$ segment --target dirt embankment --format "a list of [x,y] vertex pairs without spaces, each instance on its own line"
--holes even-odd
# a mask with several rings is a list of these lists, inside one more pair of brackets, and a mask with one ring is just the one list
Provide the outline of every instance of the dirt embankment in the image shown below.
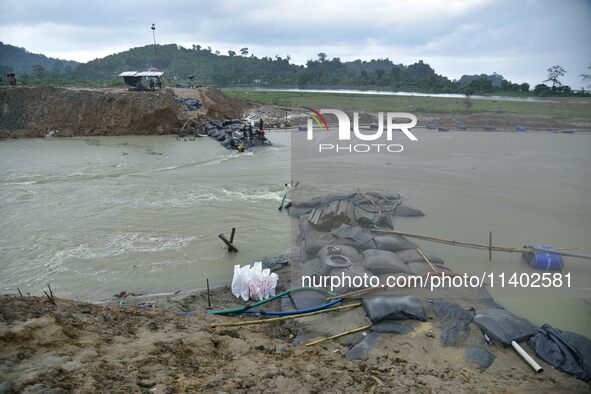
[[[284,393],[317,392],[374,392],[378,393],[437,392],[447,393],[468,392],[588,392],[589,385],[551,368],[542,374],[536,374],[510,350],[497,349],[497,361],[486,371],[466,367],[454,354],[459,351],[451,346],[438,350],[438,330],[421,328],[432,323],[426,322],[410,335],[388,334],[383,351],[371,351],[367,360],[351,361],[346,359],[347,346],[337,341],[330,341],[312,348],[290,343],[306,329],[302,324],[293,320],[272,324],[225,328],[212,328],[210,323],[236,321],[236,317],[213,316],[205,313],[207,294],[195,293],[132,302],[126,298],[122,304],[115,299],[108,307],[57,299],[57,305],[52,305],[45,298],[5,296],[0,297],[0,392],[40,393],[45,392],[142,392],[165,393],[200,392],[280,392]],[[239,305],[227,287],[212,290],[214,308],[227,308]],[[193,316],[177,315],[178,310],[195,312]]]
[[189,118],[188,127],[196,128],[210,119],[223,119],[241,116],[245,105],[238,100],[227,97],[221,92],[211,88],[193,89],[189,92],[203,104],[198,111],[185,111],[182,104],[175,100],[176,92],[170,89],[154,92],[131,92],[123,90],[70,89],[50,87],[20,87],[16,89],[0,89],[0,138],[60,136],[135,135],[151,135],[170,134],[178,132]]

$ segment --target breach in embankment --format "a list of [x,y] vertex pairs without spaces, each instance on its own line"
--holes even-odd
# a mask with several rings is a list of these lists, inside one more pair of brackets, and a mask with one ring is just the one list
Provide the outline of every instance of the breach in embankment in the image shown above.
[[[242,101],[232,98],[213,88],[186,89],[167,89],[149,92],[131,92],[120,89],[77,89],[46,87],[21,87],[13,89],[0,90],[0,138],[12,138],[58,136],[139,135],[157,135],[178,133],[181,129],[185,132],[200,130],[208,120],[240,117],[246,106]],[[192,105],[186,105],[189,99]]]

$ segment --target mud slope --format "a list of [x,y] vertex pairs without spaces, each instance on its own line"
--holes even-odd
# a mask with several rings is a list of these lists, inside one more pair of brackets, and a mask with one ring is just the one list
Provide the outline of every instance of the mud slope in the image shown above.
[[56,136],[78,136],[140,134],[167,134],[179,129],[181,112],[171,92],[165,91],[158,93],[116,92],[106,92],[87,90],[75,90],[47,87],[8,89],[0,92],[0,137],[41,137],[52,131],[57,131]]
[[50,133],[55,136],[138,135],[170,134],[178,131],[188,117],[196,121],[204,119],[233,117],[242,115],[243,106],[214,89],[202,89],[193,91],[204,105],[199,112],[184,112],[175,99],[175,93],[169,89],[159,92],[149,92],[107,91],[40,87],[0,90],[0,138],[42,137]]

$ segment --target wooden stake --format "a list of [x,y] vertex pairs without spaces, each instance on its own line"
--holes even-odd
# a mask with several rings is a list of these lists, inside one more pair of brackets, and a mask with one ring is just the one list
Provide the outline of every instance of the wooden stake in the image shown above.
[[56,303],[54,299],[45,291],[43,291],[46,296],[50,302],[51,304],[56,305]]
[[284,316],[280,317],[260,320],[253,320],[237,322],[212,324],[212,327],[226,327],[239,326],[254,325],[263,324],[286,320],[316,315],[335,311],[352,308],[358,307],[362,305],[361,303],[356,303],[354,304],[344,305],[342,306],[325,309],[318,311],[310,312],[301,314]]
[[236,229],[234,226],[231,231],[230,239],[230,243],[233,243],[234,242],[234,238],[236,230]]
[[208,307],[205,309],[212,309],[211,307],[211,303],[210,292],[209,281],[207,277],[206,281],[207,289],[207,293]]
[[226,239],[224,235],[220,233],[218,236],[227,246],[229,252],[238,252],[238,250],[230,241]]
[[372,327],[371,323],[370,325],[368,325],[351,330],[346,331],[335,335],[319,339],[308,343],[303,346],[307,347],[312,346],[326,341],[342,337],[351,334],[366,330]]
[[17,290],[21,298],[22,296],[23,298],[23,295],[21,291],[19,290],[21,289],[17,287]]

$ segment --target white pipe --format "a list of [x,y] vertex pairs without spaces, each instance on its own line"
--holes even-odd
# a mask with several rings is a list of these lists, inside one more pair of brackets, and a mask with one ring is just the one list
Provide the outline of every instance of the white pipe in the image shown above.
[[533,368],[536,373],[540,373],[543,372],[543,368],[515,341],[511,341],[511,344],[513,347],[522,358]]

